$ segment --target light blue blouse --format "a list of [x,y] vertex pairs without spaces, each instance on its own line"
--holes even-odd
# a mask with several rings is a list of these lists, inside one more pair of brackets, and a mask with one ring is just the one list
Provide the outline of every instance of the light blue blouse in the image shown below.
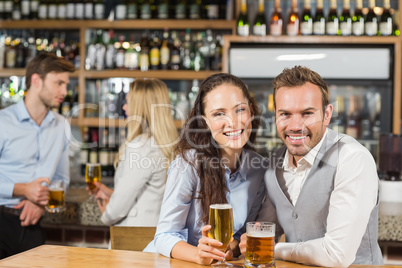
[[[199,199],[193,199],[192,196],[198,196],[201,182],[194,167],[187,163],[183,158],[179,156],[171,163],[168,173],[168,178],[161,209],[161,212],[154,240],[143,250],[146,252],[155,252],[160,253],[165,256],[170,257],[171,251],[175,244],[180,241],[184,241],[197,247],[198,241],[202,237],[201,229],[205,224],[201,222],[202,212],[201,203]],[[225,177],[228,188],[227,199],[233,208],[234,224],[234,238],[240,240],[240,236],[245,232],[245,223],[256,219],[259,210],[265,194],[264,175],[269,163],[261,155],[249,150],[243,149],[240,167],[235,173],[231,174],[229,168],[225,167]],[[190,155],[195,153],[195,151],[191,151]]]

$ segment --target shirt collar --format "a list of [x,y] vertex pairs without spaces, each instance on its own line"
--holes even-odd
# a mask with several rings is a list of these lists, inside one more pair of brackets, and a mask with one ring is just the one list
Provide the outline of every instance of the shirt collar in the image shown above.
[[[312,166],[325,139],[327,135],[328,130],[326,130],[322,138],[318,144],[312,149],[303,157],[298,161],[298,164],[305,162],[306,162]],[[289,160],[289,154],[287,149],[285,155],[284,159],[283,166],[282,166],[284,170],[288,170],[294,168],[293,163],[290,163]]]
[[[20,122],[28,120],[33,120],[30,115],[27,109],[24,101],[25,97],[18,102],[17,103],[15,107],[16,107],[16,111],[17,117]],[[48,111],[41,125],[51,122],[55,119],[53,112],[49,111]]]
[[[244,181],[248,178],[246,177],[247,171],[247,160],[249,156],[248,150],[247,149],[243,149],[241,154],[239,163],[240,162],[238,170],[234,173],[232,174],[233,178],[236,178],[239,173],[240,176],[240,181]],[[224,168],[229,169],[230,172],[230,169],[226,167]]]

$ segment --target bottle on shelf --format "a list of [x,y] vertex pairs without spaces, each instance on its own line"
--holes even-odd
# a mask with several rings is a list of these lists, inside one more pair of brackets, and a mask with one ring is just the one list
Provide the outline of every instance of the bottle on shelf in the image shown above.
[[21,20],[22,16],[21,18],[21,0],[13,0],[12,16],[12,20]]
[[351,136],[356,139],[358,139],[360,135],[360,126],[361,128],[360,119],[360,115],[358,111],[358,101],[357,96],[353,95],[349,96],[349,110],[347,116],[346,131],[345,131],[347,135]]
[[373,138],[372,125],[372,121],[370,117],[369,104],[369,95],[365,95],[363,101],[363,96],[359,96],[360,98],[360,102],[361,110],[360,108],[361,114],[361,132],[360,139],[367,140],[372,140]]
[[130,40],[131,41],[127,42],[127,48],[125,52],[125,56],[124,65],[125,69],[131,70],[135,70],[139,68],[139,53],[137,49],[137,48],[139,45],[139,44],[135,42],[133,33],[130,36]]
[[39,5],[38,14],[38,18],[42,20],[47,19],[48,17],[48,1],[46,0],[41,0]]
[[81,171],[81,175],[85,175],[85,171],[86,165],[89,161],[89,129],[88,127],[84,127],[83,129],[82,136],[83,137],[82,140],[80,152],[80,161]]
[[302,14],[300,20],[300,31],[301,35],[312,35],[313,33],[313,19],[311,11],[311,1],[309,0],[305,0],[304,2],[304,6]]
[[222,42],[222,36],[218,34],[216,37],[215,47],[213,61],[212,59],[212,64],[211,69],[217,71],[222,69],[222,56],[223,50],[221,42]]
[[115,62],[117,51],[115,45],[114,32],[113,30],[109,30],[109,39],[108,44],[106,49],[105,64],[106,69],[115,69]]
[[326,20],[324,15],[323,4],[323,0],[317,0],[316,12],[313,21],[313,34],[316,35],[325,35],[326,25]]
[[115,19],[118,20],[122,20],[126,19],[127,15],[127,9],[126,0],[118,0],[117,5],[115,7]]
[[358,36],[360,36],[364,34],[364,28],[365,20],[362,12],[363,6],[363,0],[356,0],[356,3],[353,17],[352,18],[352,31],[353,35]]
[[165,28],[163,34],[163,39],[160,48],[160,66],[162,70],[167,70],[169,69],[170,61],[170,52],[169,37],[169,33],[167,28]]
[[150,63],[149,54],[150,50],[150,46],[149,41],[148,32],[144,32],[140,41],[140,49],[141,47],[140,54],[140,63],[139,61],[141,71],[148,71]]
[[350,13],[350,0],[343,0],[343,10],[340,17],[339,16],[340,34],[343,36],[348,36],[352,34],[352,19]]
[[108,138],[109,136],[108,129],[104,129],[102,135],[101,141],[102,141],[99,146],[99,162],[101,165],[101,170],[102,176],[106,176],[108,175],[109,163],[109,157],[110,159],[109,152]]
[[160,0],[157,2],[156,9],[156,18],[161,19],[169,19],[170,5],[169,0]]
[[151,1],[149,0],[141,0],[140,2],[139,0],[140,14],[140,18],[143,19],[151,19],[152,17],[152,12]]
[[10,20],[12,19],[13,5],[13,1],[11,0],[5,0],[4,2],[3,0],[4,6],[3,18],[6,20]]
[[94,5],[93,0],[84,0],[84,10],[85,8],[84,14],[84,18],[88,20],[90,20],[94,18]]
[[94,3],[94,19],[99,20],[104,19],[105,13],[105,4],[103,0],[95,0]]
[[84,3],[80,0],[75,0],[75,19],[79,20],[83,20],[84,18],[84,12],[85,8]]
[[31,0],[30,3],[30,14],[29,18],[32,19],[38,19],[38,12],[40,1],[38,0]]
[[87,48],[87,50],[85,62],[85,69],[87,70],[91,70],[95,69],[96,59],[96,39],[94,31],[91,31],[90,34],[90,42]]
[[124,44],[124,35],[120,35],[119,37],[119,41],[116,45],[117,53],[116,51],[115,63],[115,67],[118,69],[123,69],[124,67],[125,52],[126,50],[123,44]]
[[48,11],[47,18],[52,20],[57,19],[57,5],[56,1],[52,0],[50,0],[48,3]]
[[67,0],[59,0],[59,2],[57,6],[57,19],[63,20],[66,19],[67,8],[66,1],[69,1]]
[[282,35],[283,29],[283,21],[281,11],[280,0],[275,0],[275,3],[274,10],[271,16],[270,25],[270,35],[274,36],[278,36]]
[[178,36],[177,37],[177,32],[172,32],[173,45],[171,50],[170,65],[170,69],[175,70],[179,70],[181,67],[180,47],[180,40]]
[[374,11],[375,5],[375,0],[369,0],[368,12],[366,16],[365,25],[365,34],[369,36],[373,36],[377,35],[378,29],[378,21],[377,16]]
[[90,130],[91,140],[91,144],[89,152],[89,163],[99,163],[98,150],[99,143],[98,145],[99,136],[98,129],[93,128]]
[[191,0],[189,6],[189,19],[201,19],[201,11],[202,1],[200,0]]
[[299,18],[297,4],[297,0],[292,0],[291,9],[288,16],[288,20],[286,30],[287,28],[287,35],[290,36],[295,36],[299,34]]
[[[264,4],[264,0],[259,0],[258,3],[258,12],[255,19],[253,26],[253,35],[258,36],[266,36],[266,32],[267,26],[266,21]],[[247,12],[245,12],[246,14],[247,17]],[[238,26],[239,28],[239,24],[238,22]]]
[[186,0],[176,0],[175,7],[175,19],[186,19]]
[[106,47],[103,41],[103,31],[101,30],[97,30],[97,39],[95,47],[95,69],[98,70],[104,70],[105,68],[105,63]]
[[66,19],[73,20],[71,19],[75,19],[75,1],[71,1],[71,0],[67,2],[66,7]]
[[30,1],[28,0],[21,0],[21,18],[25,20],[30,18],[30,11],[31,13],[30,6]]
[[205,19],[211,19],[209,20],[219,19],[219,11],[220,13],[219,6],[219,2],[216,0],[204,0]]
[[394,10],[393,19],[393,36],[400,36],[399,23],[399,10]]
[[373,139],[378,140],[379,140],[381,132],[381,97],[380,93],[377,92],[374,96],[375,102],[375,107],[374,118],[372,123],[372,127]]
[[151,38],[150,47],[150,58],[149,56],[150,64],[150,69],[153,70],[157,70],[159,69],[160,61],[160,49],[158,33],[156,31]]
[[346,118],[345,107],[344,96],[340,95],[336,96],[336,101],[334,105],[334,113],[332,117],[333,124],[331,128],[339,133],[346,133]]
[[241,36],[248,36],[249,34],[249,30],[250,26],[247,13],[247,0],[241,0],[241,9],[237,22],[237,34]]
[[379,27],[380,35],[384,36],[388,36],[392,35],[393,29],[393,19],[391,14],[390,1],[391,0],[384,0],[383,9],[383,11],[380,18]]
[[326,34],[329,35],[339,35],[340,33],[339,24],[339,20],[337,12],[337,1],[335,0],[330,0],[330,8],[326,24]]

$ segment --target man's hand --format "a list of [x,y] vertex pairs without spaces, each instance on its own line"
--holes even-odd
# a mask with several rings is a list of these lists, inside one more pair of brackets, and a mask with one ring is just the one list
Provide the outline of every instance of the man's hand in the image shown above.
[[50,182],[49,178],[44,177],[40,177],[28,183],[19,183],[15,184],[13,194],[15,196],[23,196],[25,197],[32,202],[42,206],[44,206],[48,203],[48,199],[49,193],[48,187],[42,185],[43,183],[50,184]]
[[246,252],[247,240],[247,234],[245,233],[241,236],[241,240],[239,245],[240,251],[243,256],[245,256]]
[[21,222],[21,226],[26,226],[35,225],[39,220],[43,214],[45,210],[44,206],[40,206],[28,200],[22,200],[18,205],[13,208],[17,209],[21,209],[22,207],[22,211],[20,217]]

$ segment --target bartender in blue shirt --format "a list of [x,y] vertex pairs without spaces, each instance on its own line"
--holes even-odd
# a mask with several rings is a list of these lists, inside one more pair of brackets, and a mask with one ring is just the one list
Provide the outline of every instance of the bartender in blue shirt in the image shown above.
[[44,232],[38,223],[45,210],[45,206],[48,201],[48,189],[46,185],[53,179],[63,179],[66,188],[69,183],[69,162],[68,153],[71,131],[70,126],[63,116],[53,112],[49,109],[59,107],[67,93],[67,85],[69,81],[69,73],[76,71],[74,66],[64,59],[49,53],[41,53],[30,61],[26,69],[26,85],[27,91],[25,97],[19,102],[0,111],[0,248],[0,259],[4,258],[45,243]]

